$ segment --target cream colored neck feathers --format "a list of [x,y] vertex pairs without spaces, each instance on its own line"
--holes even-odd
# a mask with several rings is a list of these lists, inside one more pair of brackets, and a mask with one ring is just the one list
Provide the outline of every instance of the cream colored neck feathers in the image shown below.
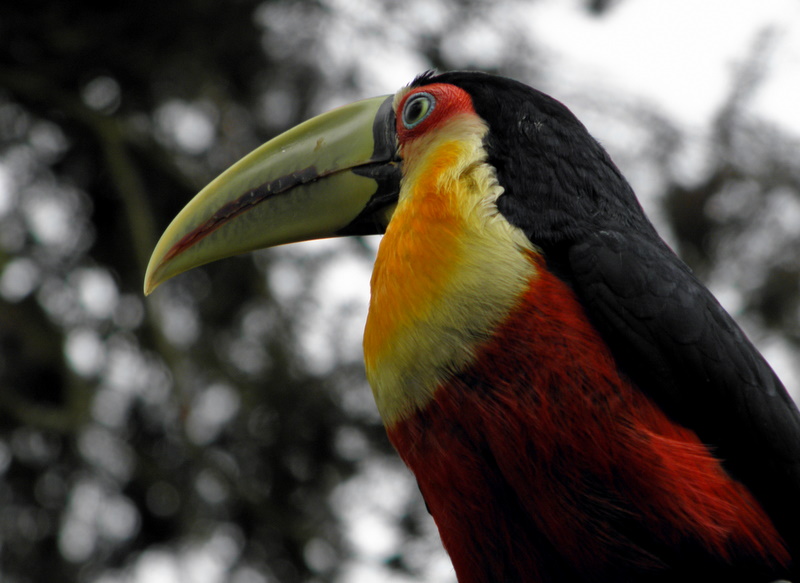
[[380,246],[372,278],[372,293],[364,340],[367,375],[384,422],[390,425],[429,403],[438,387],[453,372],[463,369],[474,357],[474,347],[489,338],[496,325],[510,312],[536,272],[526,252],[533,249],[525,235],[502,217],[494,204],[504,189],[497,183],[494,169],[487,163],[483,140],[488,126],[475,114],[459,114],[444,122],[437,131],[401,145],[404,172],[398,204]]

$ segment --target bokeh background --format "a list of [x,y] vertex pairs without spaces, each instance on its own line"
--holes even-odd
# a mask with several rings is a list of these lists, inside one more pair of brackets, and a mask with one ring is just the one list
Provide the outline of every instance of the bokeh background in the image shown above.
[[27,1],[0,3],[0,581],[108,583],[269,583],[454,582],[454,576],[409,474],[390,451],[363,376],[360,345],[376,238],[313,242],[227,260],[176,278],[145,300],[140,293],[145,264],[161,230],[192,195],[224,168],[270,137],[316,113],[358,98],[392,92],[426,69],[474,68],[512,76],[555,95],[574,110],[623,168],[664,236],[739,320],[792,390],[797,390],[800,331],[800,8],[794,0],[530,0],[258,0],[88,3]]

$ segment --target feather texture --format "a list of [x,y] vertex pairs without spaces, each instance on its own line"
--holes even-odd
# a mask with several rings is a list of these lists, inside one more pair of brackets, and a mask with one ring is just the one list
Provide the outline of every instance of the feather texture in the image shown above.
[[417,479],[462,583],[504,582],[709,580],[770,581],[790,559],[769,517],[745,488],[730,477],[695,433],[674,423],[638,389],[620,375],[611,354],[591,325],[574,295],[565,284],[548,272],[540,256],[531,255],[537,271],[521,303],[478,350],[474,363],[437,389],[435,399],[421,412],[388,428],[389,436]]

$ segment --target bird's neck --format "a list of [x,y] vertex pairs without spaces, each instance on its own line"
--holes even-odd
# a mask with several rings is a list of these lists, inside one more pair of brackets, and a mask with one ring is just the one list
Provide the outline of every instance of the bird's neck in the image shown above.
[[406,152],[406,169],[398,204],[381,244],[373,273],[371,302],[364,338],[366,371],[380,412],[387,425],[418,410],[430,401],[438,384],[473,361],[475,347],[491,335],[493,329],[512,309],[536,270],[525,253],[532,247],[522,233],[499,215],[494,202],[503,191],[488,163],[481,139],[484,128],[469,126],[481,121],[464,117],[456,127],[440,133],[435,143],[424,144],[425,155]]
[[694,433],[672,423],[645,395],[625,379],[568,285],[548,271],[544,259],[523,235],[499,214],[494,203],[502,193],[478,134],[425,144],[425,155],[409,152],[398,205],[382,242],[373,272],[371,305],[364,340],[367,373],[391,441],[416,476],[462,583],[584,580],[585,574],[604,569],[606,580],[624,580],[628,571],[650,572],[662,560],[683,564],[683,573],[693,573],[695,558],[713,573],[738,553],[777,564],[787,561],[785,548],[766,514],[742,486],[730,478]]

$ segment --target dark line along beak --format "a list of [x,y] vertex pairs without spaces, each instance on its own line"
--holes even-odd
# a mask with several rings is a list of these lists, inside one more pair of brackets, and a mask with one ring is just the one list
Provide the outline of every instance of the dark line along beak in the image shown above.
[[191,200],[166,229],[154,250],[146,272],[144,290],[148,295],[162,282],[180,273],[212,261],[262,248],[294,242],[335,236],[377,234],[384,232],[393,211],[399,190],[400,164],[397,156],[392,96],[381,96],[342,107],[309,120],[267,142],[225,171]]

